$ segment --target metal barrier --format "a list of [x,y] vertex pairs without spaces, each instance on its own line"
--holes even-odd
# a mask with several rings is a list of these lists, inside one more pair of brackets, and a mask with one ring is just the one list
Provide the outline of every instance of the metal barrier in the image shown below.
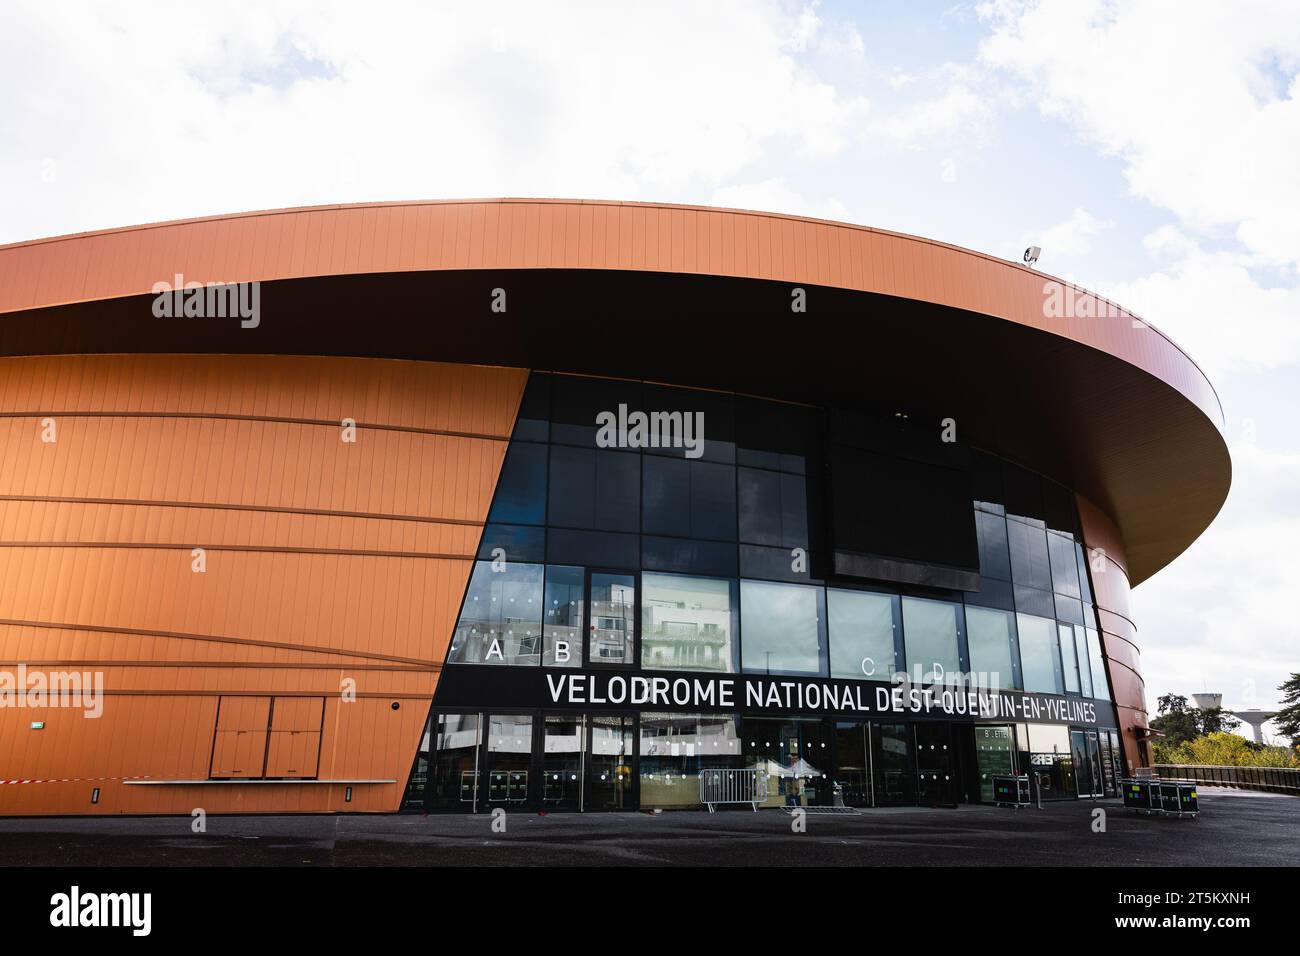
[[1157,764],[1154,768],[1158,776],[1191,780],[1207,785],[1281,793],[1300,796],[1300,769],[1286,768],[1218,766],[1206,765],[1179,765]]
[[739,804],[748,803],[756,813],[758,804],[768,799],[768,772],[755,769],[702,769],[699,776],[700,801],[706,804],[710,813],[714,812],[717,804]]

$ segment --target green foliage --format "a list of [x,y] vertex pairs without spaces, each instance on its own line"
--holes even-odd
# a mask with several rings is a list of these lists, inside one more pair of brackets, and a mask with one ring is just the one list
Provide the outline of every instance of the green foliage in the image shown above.
[[1278,688],[1283,694],[1282,707],[1273,721],[1280,734],[1290,739],[1293,745],[1300,745],[1300,673],[1294,673]]
[[1153,745],[1155,762],[1171,764],[1193,764],[1227,766],[1300,768],[1300,749],[1260,745],[1231,732],[1215,732],[1195,739],[1174,744],[1158,740]]

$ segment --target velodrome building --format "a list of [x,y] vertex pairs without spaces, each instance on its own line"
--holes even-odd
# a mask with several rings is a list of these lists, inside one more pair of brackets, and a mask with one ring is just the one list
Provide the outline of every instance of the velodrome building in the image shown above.
[[869,807],[991,801],[993,774],[1026,773],[1044,800],[1113,797],[1118,778],[1149,762],[1146,699],[1129,591],[1175,559],[1215,518],[1232,474],[1217,395],[1192,358],[1142,318],[1025,266],[938,242],[854,225],[735,210],[617,202],[490,200],[305,207],[132,227],[0,246],[0,814],[614,810],[701,807],[701,776],[728,769],[764,779],[763,805]]

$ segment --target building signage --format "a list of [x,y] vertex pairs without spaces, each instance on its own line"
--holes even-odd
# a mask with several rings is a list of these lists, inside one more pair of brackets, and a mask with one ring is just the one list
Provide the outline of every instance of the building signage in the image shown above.
[[1098,701],[1016,691],[998,691],[941,684],[928,685],[765,675],[685,675],[678,673],[624,673],[619,671],[455,665],[443,669],[435,700],[439,707],[546,709],[684,710],[703,713],[728,712],[816,715],[830,717],[872,717],[997,720],[1098,725]]

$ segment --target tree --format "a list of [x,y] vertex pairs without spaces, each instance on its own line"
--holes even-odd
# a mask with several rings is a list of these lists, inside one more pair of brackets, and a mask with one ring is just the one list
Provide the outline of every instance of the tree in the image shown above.
[[1194,710],[1187,707],[1187,698],[1181,695],[1165,694],[1158,699],[1158,717],[1150,722],[1151,728],[1162,733],[1164,748],[1175,748],[1200,736],[1198,719]]
[[1294,673],[1278,688],[1282,693],[1282,707],[1273,721],[1279,732],[1291,740],[1294,746],[1300,746],[1300,673]]
[[1193,709],[1200,737],[1223,732],[1234,732],[1241,722],[1229,712],[1217,707],[1204,709]]

